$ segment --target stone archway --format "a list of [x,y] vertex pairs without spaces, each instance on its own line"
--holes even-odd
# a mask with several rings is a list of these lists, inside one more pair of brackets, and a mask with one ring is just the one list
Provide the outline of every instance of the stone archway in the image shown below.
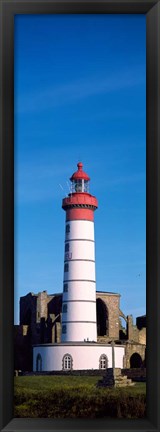
[[130,368],[140,368],[142,365],[143,364],[142,359],[140,355],[141,354],[135,353],[133,353],[130,358]]
[[127,318],[121,310],[119,308],[119,339],[122,340],[126,340],[127,338]]
[[103,336],[107,335],[108,337],[109,331],[108,312],[107,306],[106,305],[103,300],[102,301],[99,297],[96,301],[97,315],[97,335],[99,336]]

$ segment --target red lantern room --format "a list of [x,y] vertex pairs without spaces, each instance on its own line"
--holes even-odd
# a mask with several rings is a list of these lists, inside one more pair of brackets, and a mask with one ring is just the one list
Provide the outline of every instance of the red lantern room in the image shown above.
[[89,191],[89,182],[90,178],[89,177],[83,170],[83,165],[80,161],[77,165],[78,169],[72,176],[70,179],[72,184],[72,189],[71,187],[72,193],[76,192],[81,193],[83,192],[88,193]]
[[83,165],[80,161],[77,165],[78,169],[70,178],[71,184],[71,193],[69,193],[68,197],[64,198],[62,202],[62,207],[66,212],[66,220],[72,220],[72,218],[79,219],[93,220],[93,212],[97,209],[98,205],[97,199],[89,193],[89,185],[90,177],[83,170]]

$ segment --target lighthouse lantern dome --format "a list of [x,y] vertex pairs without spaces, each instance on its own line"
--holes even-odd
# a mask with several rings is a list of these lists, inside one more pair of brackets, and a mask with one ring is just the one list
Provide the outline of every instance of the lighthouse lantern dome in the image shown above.
[[83,165],[80,161],[77,165],[78,169],[72,176],[70,179],[71,181],[71,189],[72,193],[89,193],[89,182],[90,178],[83,170]]

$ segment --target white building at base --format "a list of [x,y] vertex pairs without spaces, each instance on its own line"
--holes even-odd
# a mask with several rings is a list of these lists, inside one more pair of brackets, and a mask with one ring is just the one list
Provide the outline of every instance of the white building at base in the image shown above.
[[[76,370],[105,369],[113,367],[112,358],[112,348],[111,344],[99,344],[95,343],[79,342],[69,343],[65,343],[55,344],[44,344],[33,347],[33,371],[55,371]],[[123,368],[124,350],[124,346],[120,345],[116,345],[114,348],[115,367],[119,368]]]
[[125,352],[125,347],[121,345],[115,345],[113,355],[113,347],[109,344],[97,344],[97,337],[96,306],[96,287],[95,254],[94,219],[94,212],[98,206],[97,199],[89,193],[89,176],[84,172],[82,163],[77,163],[78,169],[71,177],[71,192],[67,197],[63,199],[62,208],[66,211],[64,265],[63,296],[62,307],[62,335],[60,344],[41,344],[33,347],[33,371],[51,371],[74,370],[104,369],[113,367],[113,363],[116,368],[123,368],[123,364]]

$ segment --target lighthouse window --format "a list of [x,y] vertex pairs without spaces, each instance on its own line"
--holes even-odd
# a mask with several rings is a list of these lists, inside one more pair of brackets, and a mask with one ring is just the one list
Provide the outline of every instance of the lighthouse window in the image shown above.
[[64,284],[64,292],[68,292],[68,284]]
[[69,264],[67,263],[65,263],[64,268],[64,272],[68,272],[69,270]]
[[65,252],[69,252],[69,243],[66,243],[65,248]]
[[84,181],[84,192],[87,192],[88,194],[89,190],[89,182],[85,180]]
[[102,369],[107,369],[108,367],[108,359],[106,355],[104,354],[103,353],[100,357],[99,362],[99,368]]
[[64,304],[63,307],[63,313],[66,313],[67,311],[67,304]]
[[82,180],[80,179],[78,180],[76,180],[75,183],[75,191],[78,192],[82,192],[83,190],[82,184]]
[[68,223],[66,226],[66,233],[70,233],[70,225]]
[[73,360],[71,355],[69,354],[65,354],[62,360],[62,369],[65,370],[71,370],[73,366]]
[[66,325],[62,325],[62,333],[65,334],[66,334],[66,330],[67,331]]

